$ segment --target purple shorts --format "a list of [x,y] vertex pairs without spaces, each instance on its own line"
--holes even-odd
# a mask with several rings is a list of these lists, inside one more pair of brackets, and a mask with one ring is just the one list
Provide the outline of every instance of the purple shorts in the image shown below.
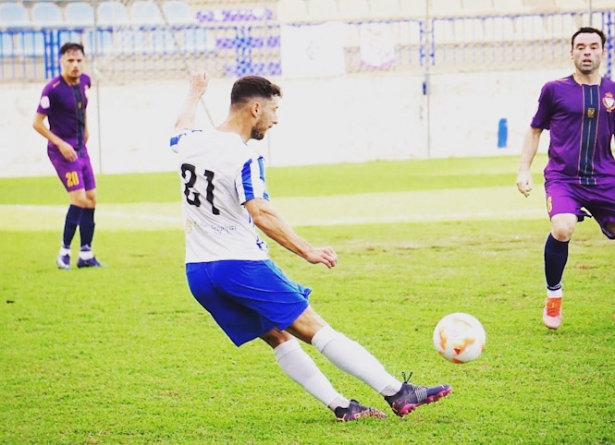
[[593,217],[599,225],[606,236],[611,239],[615,239],[615,234],[609,233],[605,228],[607,223],[615,223],[615,183],[603,185],[588,186],[560,181],[547,181],[545,184],[547,210],[550,218],[557,214],[568,213],[575,214],[579,221],[583,221],[585,217]]
[[68,192],[83,189],[87,191],[95,189],[96,185],[95,178],[88,153],[85,147],[78,151],[78,159],[73,162],[68,162],[57,148],[48,148],[48,155],[61,181]]

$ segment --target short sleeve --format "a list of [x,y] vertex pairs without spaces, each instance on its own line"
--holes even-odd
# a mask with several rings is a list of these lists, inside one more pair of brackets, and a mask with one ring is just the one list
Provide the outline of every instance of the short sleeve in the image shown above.
[[269,200],[269,196],[266,190],[265,179],[265,171],[264,160],[261,156],[251,158],[246,162],[245,162],[235,178],[235,185],[239,198],[240,203],[244,204],[252,199],[261,198]]
[[546,83],[542,89],[538,101],[538,107],[530,125],[533,128],[538,128],[548,130],[550,127],[551,120],[553,115],[554,106],[553,99],[553,85],[550,83]]
[[45,115],[48,115],[51,107],[51,89],[49,84],[43,90],[40,98],[37,109],[37,113]]

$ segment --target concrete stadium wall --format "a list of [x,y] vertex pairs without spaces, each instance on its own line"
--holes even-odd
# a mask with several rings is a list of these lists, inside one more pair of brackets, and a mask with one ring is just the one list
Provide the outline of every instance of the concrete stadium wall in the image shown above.
[[[399,159],[504,155],[519,153],[523,137],[535,110],[541,86],[548,80],[568,75],[571,71],[525,71],[457,74],[435,74],[431,76],[431,94],[428,99],[423,93],[423,76],[391,73],[313,80],[279,80],[284,93],[279,112],[279,125],[273,128],[266,139],[255,143],[266,157],[270,166],[283,166]],[[176,160],[168,145],[174,120],[185,95],[188,80],[152,82],[122,86],[99,85],[91,90],[88,111],[91,138],[88,146],[96,171],[104,174],[139,172],[174,171]],[[36,84],[0,85],[0,134],[3,145],[0,155],[0,177],[56,175],[47,158],[45,140],[32,129],[32,121],[43,85]],[[213,122],[220,123],[226,115],[232,80],[213,79],[206,95],[206,103]],[[508,121],[507,148],[498,148],[498,123],[502,118]],[[201,126],[209,126],[209,119],[200,107],[196,122]],[[546,149],[549,140],[547,135],[541,140],[541,151]]]

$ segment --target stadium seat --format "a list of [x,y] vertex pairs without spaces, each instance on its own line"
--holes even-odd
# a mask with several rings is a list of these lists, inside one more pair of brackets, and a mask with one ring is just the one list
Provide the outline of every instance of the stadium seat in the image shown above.
[[104,1],[99,4],[97,8],[97,24],[101,26],[124,26],[129,24],[128,14],[126,8],[123,3],[112,1]]
[[0,5],[0,28],[23,27],[27,27],[31,26],[31,22],[29,18],[28,11],[24,5],[20,3],[8,3]]
[[433,19],[432,23],[433,37],[433,43],[437,45],[442,45],[440,44],[449,45],[459,43],[461,39],[461,36],[456,36],[455,24],[456,20],[448,18],[444,18],[440,19]]
[[131,23],[135,25],[159,25],[164,24],[164,20],[162,16],[161,12],[156,3],[145,0],[138,0],[130,5],[130,14]]
[[395,19],[401,17],[402,13],[400,5],[399,0],[380,0],[369,2],[370,8],[370,17],[373,17],[375,19]]
[[293,23],[306,21],[308,16],[307,0],[278,0],[277,17],[281,23]]
[[211,51],[211,43],[210,43],[205,29],[196,26],[194,27],[190,27],[182,30],[182,51],[185,53],[196,54],[200,54]]
[[515,40],[515,18],[504,16],[499,17],[495,16],[493,17],[488,17],[483,19],[484,35],[484,39],[486,43],[509,43]]
[[44,33],[41,31],[36,31],[32,30],[19,33],[16,37],[17,39],[17,47],[22,56],[27,57],[43,57],[45,53],[45,42]]
[[424,18],[427,12],[426,7],[426,1],[406,0],[399,0],[399,6],[404,18],[408,17],[415,18]]
[[193,24],[197,23],[196,17],[192,12],[190,5],[187,2],[178,0],[169,0],[163,4],[163,13],[169,23],[173,25]]
[[0,32],[0,58],[11,57],[15,56],[13,45],[13,37],[11,34],[5,33]]
[[177,51],[177,48],[175,40],[176,37],[173,32],[167,29],[155,29],[150,32],[150,36],[151,52],[158,54],[171,54]]
[[437,17],[444,17],[459,16],[464,15],[464,11],[463,6],[460,0],[429,0],[429,15]]
[[340,16],[338,7],[337,2],[329,0],[307,0],[308,8],[308,13],[309,19],[315,21],[319,22],[334,21],[340,20]]
[[544,40],[547,36],[547,31],[545,26],[546,16],[536,15],[532,15],[528,16],[523,16],[519,17],[516,23],[515,34],[515,39],[522,41],[535,41]]
[[64,26],[64,21],[60,7],[54,3],[40,2],[34,4],[31,10],[32,18],[32,23],[36,26],[55,27]]
[[369,0],[338,0],[339,15],[342,20],[366,20],[370,19],[370,7]]
[[527,13],[528,9],[522,0],[492,0],[494,10],[499,14],[508,14],[510,15]]
[[[558,10],[565,11],[584,11],[589,9],[589,2],[585,0],[555,0],[555,5]],[[615,7],[615,3],[611,3],[611,7]]]
[[547,16],[545,21],[546,21],[547,38],[563,40],[569,40],[574,32],[578,30],[581,25],[581,15],[573,13],[563,13],[561,14],[552,14]]
[[83,2],[71,2],[65,8],[65,21],[68,27],[82,27],[93,26],[95,21],[94,18],[94,9],[90,4]]
[[495,11],[492,0],[463,0],[463,7],[464,15],[471,16],[478,16],[493,15]]

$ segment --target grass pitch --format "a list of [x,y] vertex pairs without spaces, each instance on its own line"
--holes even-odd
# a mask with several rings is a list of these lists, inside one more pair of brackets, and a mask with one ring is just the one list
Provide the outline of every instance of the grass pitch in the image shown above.
[[[403,419],[390,417],[337,425],[332,414],[282,373],[267,346],[258,341],[236,349],[189,294],[184,277],[179,183],[175,174],[100,176],[95,251],[106,267],[98,270],[56,271],[53,261],[59,244],[66,199],[56,178],[0,179],[0,290],[0,443],[5,444],[473,444],[609,444],[615,442],[615,357],[611,351],[615,339],[614,248],[591,219],[579,225],[572,243],[565,277],[564,326],[554,333],[540,325],[543,297],[542,249],[549,228],[540,187],[540,158],[535,162],[537,191],[527,200],[515,191],[517,159],[505,157],[273,169],[269,170],[269,187],[275,203],[302,234],[316,244],[332,244],[341,258],[334,270],[308,264],[270,242],[273,258],[292,278],[313,288],[312,304],[333,326],[362,343],[396,376],[412,370],[414,383],[425,384],[450,383],[454,393],[436,404],[425,406]],[[487,347],[481,359],[465,365],[449,364],[436,354],[430,341],[434,325],[444,314],[459,311],[469,312],[481,320],[487,332]],[[385,400],[365,385],[336,369],[311,347],[304,346],[344,395],[386,410]]]

